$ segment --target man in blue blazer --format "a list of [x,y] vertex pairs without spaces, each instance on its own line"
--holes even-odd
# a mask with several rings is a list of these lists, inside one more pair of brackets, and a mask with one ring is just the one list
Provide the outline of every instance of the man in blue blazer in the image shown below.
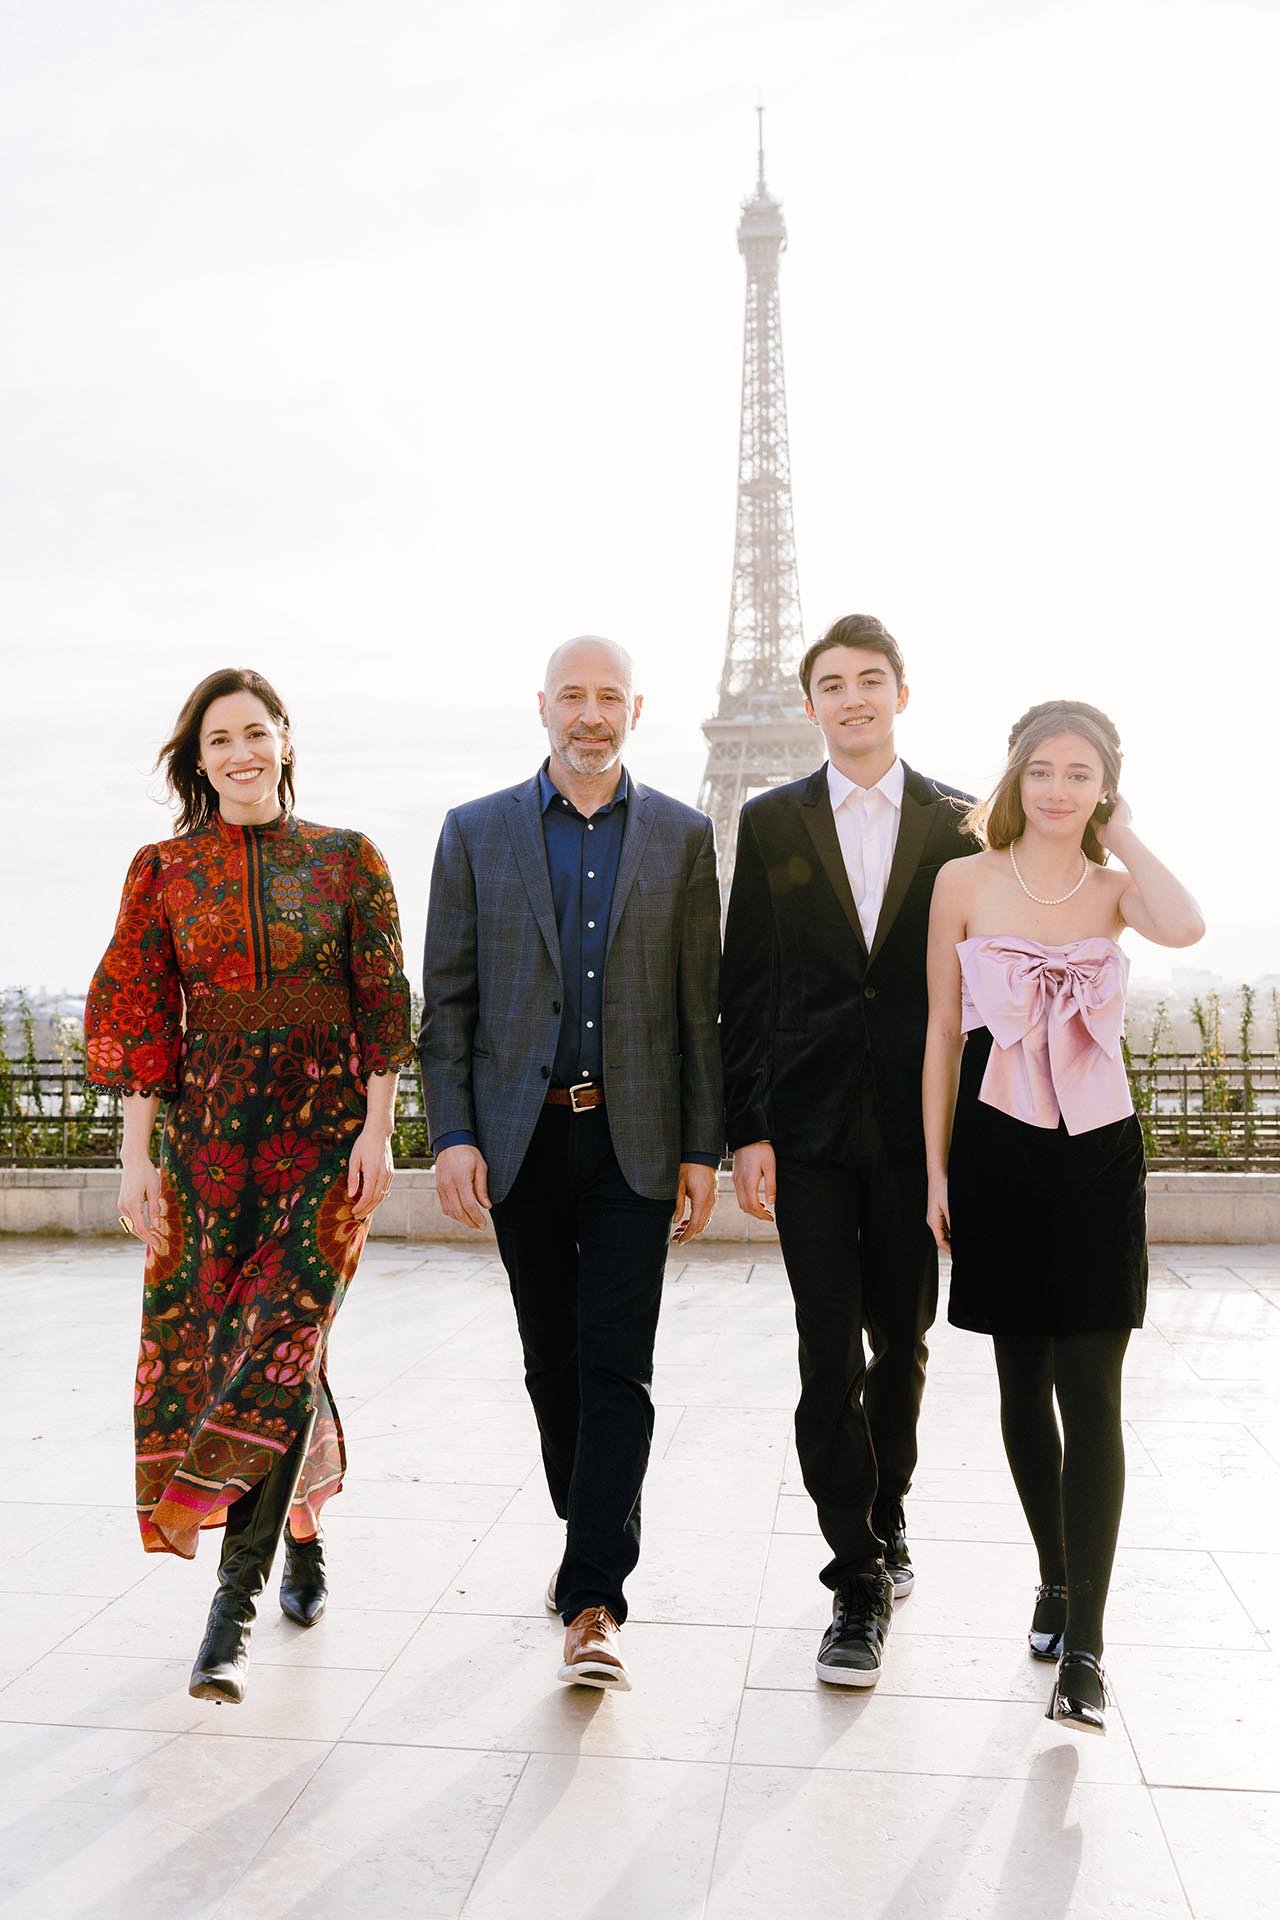
[[718,1030],[719,904],[713,828],[707,816],[630,778],[620,756],[642,709],[629,656],[611,642],[584,636],[552,654],[539,704],[551,754],[531,780],[456,808],[445,819],[434,866],[426,936],[421,1064],[440,1204],[448,1216],[479,1229],[491,1214],[513,1296],[551,1500],[567,1527],[564,1553],[546,1596],[566,1626],[561,1680],[626,1691],[630,1687],[618,1632],[627,1615],[623,1587],[640,1554],[640,1497],[653,1429],[651,1366],[668,1240],[691,1241],[710,1219],[724,1134]]

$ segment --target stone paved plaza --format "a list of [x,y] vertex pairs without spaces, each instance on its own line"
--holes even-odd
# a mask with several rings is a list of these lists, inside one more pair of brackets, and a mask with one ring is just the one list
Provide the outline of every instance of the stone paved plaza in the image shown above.
[[633,1694],[612,1697],[556,1685],[560,1633],[541,1605],[560,1539],[545,1496],[504,1281],[491,1249],[374,1243],[334,1335],[330,1373],[349,1431],[349,1483],[327,1512],[333,1603],[309,1634],[284,1621],[270,1595],[255,1637],[250,1699],[239,1710],[191,1701],[185,1684],[214,1580],[214,1542],[194,1566],[141,1555],[131,1510],[130,1400],[139,1262],[123,1242],[0,1242],[4,1479],[0,1511],[0,1910],[7,1920],[217,1915],[219,1920],[432,1920],[829,1920],[1053,1920],[1069,1915],[1251,1920],[1280,1906],[1280,1248],[1159,1248],[1147,1329],[1134,1341],[1127,1378],[1128,1500],[1108,1624],[1114,1704],[1105,1739],[1062,1732],[1042,1718],[1052,1674],[1025,1654],[1035,1565],[1002,1455],[989,1344],[939,1325],[925,1406],[921,1467],[907,1513],[918,1587],[897,1610],[884,1677],[873,1695],[822,1689],[811,1666],[827,1607],[815,1574],[824,1557],[789,1444],[795,1361],[788,1292],[775,1251],[753,1261],[712,1248],[672,1259],[660,1340],[644,1557],[631,1586]]

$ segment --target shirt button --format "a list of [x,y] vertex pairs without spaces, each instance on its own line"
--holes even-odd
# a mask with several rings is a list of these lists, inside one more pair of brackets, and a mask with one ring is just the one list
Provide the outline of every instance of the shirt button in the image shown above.
[[593,979],[595,976],[594,970],[587,970],[587,975],[585,976],[589,979]]
[[595,929],[595,924],[594,920],[589,920],[587,923],[588,929]]
[[589,878],[594,878],[595,874],[593,870],[589,870],[587,876]]
[[877,990],[874,986],[867,986],[864,990],[864,998],[871,999],[875,998]]
[[593,831],[594,829],[592,824],[588,822],[587,829],[589,831]]
[[586,1025],[588,1029],[592,1029],[595,1023],[591,1020],[587,1020]]

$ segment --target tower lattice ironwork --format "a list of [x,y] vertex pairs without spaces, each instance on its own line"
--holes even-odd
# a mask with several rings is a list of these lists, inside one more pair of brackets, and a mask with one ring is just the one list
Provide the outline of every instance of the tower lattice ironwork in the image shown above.
[[732,875],[739,809],[750,793],[791,780],[813,769],[821,760],[821,737],[805,718],[795,668],[804,649],[791,494],[779,288],[779,260],[787,241],[781,206],[765,186],[762,107],[760,108],[756,192],[743,203],[737,241],[747,267],[735,547],[728,636],[716,715],[703,724],[709,752],[698,803],[714,820],[723,886],[726,894]]

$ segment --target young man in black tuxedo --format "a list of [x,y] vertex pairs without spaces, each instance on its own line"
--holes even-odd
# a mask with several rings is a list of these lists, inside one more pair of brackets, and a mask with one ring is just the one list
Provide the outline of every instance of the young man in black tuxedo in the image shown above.
[[753,1217],[776,1220],[796,1309],[801,1389],[795,1420],[797,1455],[832,1558],[819,1577],[834,1592],[833,1617],[818,1652],[817,1676],[835,1684],[870,1687],[878,1678],[893,1606],[913,1585],[902,1504],[917,1460],[916,1430],[937,1293],[936,1247],[927,1225],[921,1081],[927,1021],[926,948],[931,892],[941,864],[978,848],[960,829],[969,797],[921,776],[897,758],[893,725],[909,701],[901,651],[879,619],[852,614],[836,621],[800,664],[807,716],[825,735],[830,760],[811,776],[753,797],[741,814],[722,968],[722,1023],[729,1143],[739,1206]]

